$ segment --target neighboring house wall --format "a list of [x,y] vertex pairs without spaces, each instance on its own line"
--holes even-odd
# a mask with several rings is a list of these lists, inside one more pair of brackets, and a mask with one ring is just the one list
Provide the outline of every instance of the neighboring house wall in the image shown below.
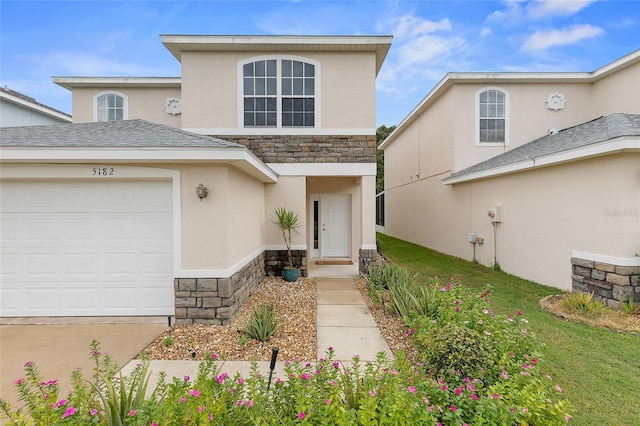
[[54,124],[71,122],[71,116],[42,104],[39,103],[34,99],[7,88],[0,88],[0,127],[6,127],[25,126]]
[[[454,173],[524,145],[547,134],[550,129],[561,129],[579,125],[603,115],[622,112],[632,114],[640,114],[640,62],[637,52],[593,73],[532,75],[500,73],[488,77],[483,74],[451,74],[440,83],[382,145],[385,153],[385,233],[449,254],[471,260],[474,246],[467,241],[470,231],[485,239],[483,245],[476,244],[476,260],[490,267],[496,261],[506,271],[545,284],[564,289],[571,289],[571,251],[594,253],[625,259],[637,252],[640,239],[640,192],[640,162],[637,150],[565,163],[538,169],[443,186],[442,180]],[[476,146],[476,92],[486,88],[498,88],[509,94],[509,141],[507,146]],[[503,205],[504,221],[496,225],[496,259],[494,253],[493,228],[486,212],[493,205]],[[548,108],[547,98],[556,92],[565,95],[564,108],[554,111]]]

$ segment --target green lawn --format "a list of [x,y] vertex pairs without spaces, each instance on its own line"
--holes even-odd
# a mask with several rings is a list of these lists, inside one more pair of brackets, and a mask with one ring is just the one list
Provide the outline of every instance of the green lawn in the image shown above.
[[546,349],[542,368],[555,379],[575,408],[574,418],[571,424],[580,425],[640,425],[640,335],[616,332],[587,325],[571,323],[553,316],[539,307],[539,299],[562,291],[545,286],[501,272],[495,272],[489,268],[458,258],[442,254],[414,244],[379,234],[379,239],[382,253],[390,260],[423,277],[439,277],[443,283],[453,276],[468,288],[483,289],[487,284],[493,288],[491,302],[497,313],[512,314],[519,309],[530,322],[530,327],[546,345]]

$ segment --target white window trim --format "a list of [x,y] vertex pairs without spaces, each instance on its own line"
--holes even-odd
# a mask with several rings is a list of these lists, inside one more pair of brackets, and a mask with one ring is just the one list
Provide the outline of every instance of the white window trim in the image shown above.
[[[502,88],[493,86],[484,87],[476,91],[474,100],[475,104],[475,118],[474,122],[475,132],[475,146],[484,147],[496,147],[509,146],[510,142],[510,95],[508,91]],[[480,133],[479,98],[480,94],[488,90],[495,90],[499,91],[505,95],[505,141],[497,143],[480,142]]]
[[[238,62],[237,71],[237,97],[238,101],[237,116],[238,129],[249,131],[253,134],[258,129],[260,134],[282,134],[282,129],[317,129],[321,128],[321,116],[320,111],[321,99],[320,95],[321,91],[321,67],[320,62],[306,57],[287,55],[262,55],[244,59]],[[244,65],[250,63],[263,60],[272,60],[276,59],[277,73],[277,95],[278,108],[277,123],[276,127],[244,127],[244,100],[243,69]],[[282,76],[281,63],[282,60],[291,60],[305,62],[314,65],[315,69],[315,87],[314,102],[315,106],[314,115],[314,127],[282,127],[282,120],[281,101],[282,97],[281,80]]]
[[114,91],[105,91],[95,94],[93,100],[93,121],[98,123],[98,100],[101,96],[111,94],[119,96],[123,98],[123,120],[128,120],[128,96],[122,92]]

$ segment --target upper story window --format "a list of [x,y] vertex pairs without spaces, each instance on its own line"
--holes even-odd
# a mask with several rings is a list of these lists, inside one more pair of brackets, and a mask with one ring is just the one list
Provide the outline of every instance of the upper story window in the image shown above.
[[128,119],[128,97],[122,93],[116,92],[107,92],[98,94],[94,98],[94,121],[103,122],[109,121],[124,120]]
[[476,143],[479,145],[491,145],[493,144],[504,145],[508,144],[508,93],[500,89],[494,88],[480,90],[476,95],[477,111],[477,122]]
[[242,68],[243,84],[243,121],[244,127],[315,127],[316,121],[315,113],[316,107],[316,66],[310,63],[291,59],[265,59],[244,64]]

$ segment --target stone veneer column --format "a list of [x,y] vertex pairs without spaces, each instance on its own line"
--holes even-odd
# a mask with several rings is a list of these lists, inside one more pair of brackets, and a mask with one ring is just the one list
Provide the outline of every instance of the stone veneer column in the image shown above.
[[640,303],[640,259],[636,262],[632,259],[626,259],[606,258],[602,256],[591,256],[584,254],[580,256],[574,254],[571,260],[572,266],[572,290],[594,294],[594,299],[599,300],[613,308],[618,308],[621,302],[625,303],[632,299],[635,303]]
[[376,263],[378,254],[376,249],[359,249],[359,272],[362,274],[368,274],[371,264]]

